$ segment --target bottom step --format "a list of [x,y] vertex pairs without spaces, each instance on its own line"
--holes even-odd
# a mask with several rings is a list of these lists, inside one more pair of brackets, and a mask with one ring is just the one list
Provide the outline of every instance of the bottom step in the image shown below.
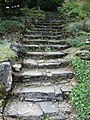
[[47,115],[50,119],[47,120],[67,120],[66,119],[68,120],[66,116],[66,113],[63,113],[68,111],[66,110],[70,110],[70,114],[71,112],[71,107],[67,105],[69,103],[64,103],[64,107],[66,106],[70,108],[68,109],[65,108],[66,111],[59,110],[62,109],[59,106],[60,104],[53,102],[50,101],[46,102],[35,102],[37,103],[29,102],[22,101],[16,100],[12,100],[14,101],[11,101],[7,104],[5,109],[4,112],[4,119],[7,120],[45,120],[47,119],[45,119]]

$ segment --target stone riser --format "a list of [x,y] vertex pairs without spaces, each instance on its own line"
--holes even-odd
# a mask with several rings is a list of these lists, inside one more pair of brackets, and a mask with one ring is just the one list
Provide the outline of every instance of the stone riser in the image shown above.
[[60,75],[46,76],[48,75],[39,76],[22,76],[14,75],[15,78],[19,78],[18,79],[14,81],[18,82],[16,81],[21,82],[26,82],[24,83],[29,82],[34,82],[39,81],[40,82],[41,81],[46,82],[44,81],[49,82],[58,83],[64,80],[68,80],[67,81],[73,78],[74,76],[74,74],[73,73],[65,74],[65,73]]
[[[23,45],[27,50],[28,51],[32,52],[30,51],[35,52],[39,52],[39,51],[43,52],[47,51],[47,52],[50,51],[50,52],[53,51],[53,52],[66,49],[70,47],[66,45],[61,45],[63,46],[59,45],[61,46],[57,45],[53,46],[54,45]],[[49,49],[50,50],[48,50],[48,49]]]
[[29,35],[31,34],[34,35],[49,35],[54,36],[52,35],[58,36],[56,35],[60,35],[64,32],[59,31],[61,32],[50,31],[52,32],[45,30],[46,31],[42,30],[44,31],[33,30],[29,30],[25,33]]
[[37,69],[41,68],[46,69],[53,69],[63,67],[63,68],[67,66],[69,64],[67,63],[61,63],[59,66],[58,64],[52,65],[38,65],[34,66],[36,65],[23,64],[23,67],[25,68],[34,69],[32,68],[36,69],[39,68]]
[[53,44],[58,44],[63,45],[68,43],[64,40],[58,40],[60,41],[56,40],[43,40],[39,39],[33,40],[26,39],[26,41],[24,38],[23,43],[26,44],[49,44],[47,45],[51,44],[55,45]]
[[41,35],[43,36],[35,35],[25,35],[25,38],[32,39],[52,39],[56,40],[64,38],[64,36],[63,35],[57,36],[51,36]]
[[16,87],[13,91],[13,93],[16,97],[17,96],[24,101],[38,101],[36,102],[43,101],[53,101],[53,100],[57,101],[61,101],[65,98],[62,97],[64,96],[59,86],[48,86],[42,87],[44,86],[38,87],[33,87],[30,86],[26,87],[21,87],[23,88],[17,87],[17,90]]
[[27,57],[29,57],[33,59],[46,59],[44,60],[49,59],[53,59],[65,57],[67,54],[68,53],[64,53],[57,55],[59,54],[53,55],[55,54],[50,55],[38,54],[35,53],[34,55],[32,52],[28,52],[26,56]]
[[31,27],[31,30],[44,31],[49,31],[58,32],[63,31],[63,27],[59,28],[55,28],[45,27]]
[[62,26],[57,25],[59,26],[49,26],[39,25],[35,25],[35,28],[39,29],[38,28],[45,29],[49,30],[47,29],[61,29],[66,26],[62,25]]
[[22,61],[22,66],[25,68],[33,69],[34,68],[42,68],[46,69],[51,68],[51,69],[63,67],[63,68],[67,66],[68,66],[69,63],[65,60],[63,59],[56,59],[54,60],[52,59],[44,61],[46,60],[39,60],[37,61],[33,59],[24,59],[23,63]]

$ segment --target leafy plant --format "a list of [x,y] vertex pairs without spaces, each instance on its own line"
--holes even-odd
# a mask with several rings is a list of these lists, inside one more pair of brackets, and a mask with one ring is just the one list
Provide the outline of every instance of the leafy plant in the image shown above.
[[84,82],[86,83],[81,83],[74,88],[71,93],[71,101],[74,107],[76,108],[78,116],[78,120],[89,120],[90,118],[90,82]]
[[47,47],[45,48],[45,52],[52,52],[51,48]]
[[68,44],[72,46],[73,47],[78,47],[83,46],[87,44],[86,40],[89,39],[89,36],[80,36],[70,39],[68,39]]
[[71,2],[66,2],[61,9],[61,7],[58,8],[58,10],[61,14],[62,13],[64,18],[67,19],[71,19],[78,20],[85,19],[87,15],[85,11],[83,10],[82,5],[78,4],[77,0],[76,2],[74,1],[69,1]]
[[79,81],[79,83],[72,91],[70,96],[72,105],[74,106],[77,112],[78,116],[78,120],[89,120],[90,118],[90,62],[88,61],[82,60],[79,58],[75,58],[77,59],[73,59],[71,62],[71,63],[73,66],[77,80]]
[[75,58],[77,59],[73,59],[71,62],[72,65],[74,69],[76,77],[77,78],[79,82],[90,82],[90,62],[88,61],[82,60],[79,58]]

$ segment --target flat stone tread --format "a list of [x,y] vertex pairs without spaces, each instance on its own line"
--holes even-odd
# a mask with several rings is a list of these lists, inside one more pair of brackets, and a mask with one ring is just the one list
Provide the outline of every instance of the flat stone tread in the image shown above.
[[32,103],[34,102],[28,102],[16,100],[12,100],[14,101],[11,101],[7,104],[5,109],[4,112],[4,116],[7,117],[15,117],[20,118],[20,116],[23,120],[23,118],[36,117],[41,117],[47,114],[50,115],[57,115],[59,111],[58,107],[55,105],[56,104],[48,101],[49,102],[38,102]]
[[[50,43],[54,43],[54,44],[62,44],[63,45],[63,44],[66,44],[67,42],[66,40],[48,40],[47,38],[45,41],[44,39],[33,39],[32,41],[31,39],[24,39],[23,41],[28,42],[31,44],[31,42],[34,42],[34,44],[37,42],[38,42],[39,44],[42,44],[43,43],[43,44],[49,43],[50,44]],[[44,42],[44,43],[43,42]]]
[[62,55],[66,53],[58,51],[57,51],[55,52],[27,52],[27,54],[36,55]]
[[55,35],[57,36],[53,35],[31,35],[25,34],[24,36],[29,38],[30,37],[34,37],[32,38],[37,37],[44,37],[48,38],[48,37],[52,38],[61,37],[63,35]]
[[43,114],[43,112],[40,106],[35,103],[31,102],[19,101],[14,101],[16,100],[13,101],[8,104],[7,105],[4,112],[5,116],[14,117],[12,116],[17,117],[29,117],[33,116],[36,117],[44,115]]
[[28,48],[31,47],[54,47],[61,48],[65,48],[69,46],[67,45],[54,45],[56,44],[52,45],[45,45],[47,44],[43,45],[36,45],[30,44],[32,45],[23,44],[23,46]]
[[25,71],[21,73],[21,76],[42,76],[50,74],[52,75],[50,76],[55,75],[63,74],[67,74],[71,73],[72,74],[73,73],[70,69],[66,68],[60,68],[58,69],[41,69],[29,70],[25,70],[27,71],[23,70]]
[[64,64],[68,63],[68,61],[64,59],[52,59],[46,60],[42,59],[42,60],[28,59],[24,59],[22,63],[28,65],[40,66],[49,65],[58,65],[62,63]]
[[42,110],[43,110],[44,114],[49,114],[47,115],[52,114],[55,115],[53,114],[58,114],[59,110],[58,107],[57,107],[51,102],[39,102],[40,105]]
[[15,86],[15,88],[13,89],[13,93],[16,94],[29,93],[43,93],[50,94],[48,93],[58,95],[58,94],[62,94],[62,92],[59,86],[55,85],[50,86],[52,85],[46,86],[35,86],[37,87],[33,86],[28,86],[22,85],[24,86],[19,85]]

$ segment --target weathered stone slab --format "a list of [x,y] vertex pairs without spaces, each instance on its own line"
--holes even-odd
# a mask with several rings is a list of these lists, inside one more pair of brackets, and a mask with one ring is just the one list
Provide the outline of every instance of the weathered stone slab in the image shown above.
[[35,118],[40,118],[43,114],[43,112],[39,105],[35,104],[37,103],[29,102],[17,101],[13,101],[9,103],[8,103],[5,109],[4,114],[5,117],[15,117],[13,118],[17,117],[15,118],[21,118],[27,120],[31,119],[30,120],[32,119],[33,120],[35,120]]
[[52,86],[54,85],[50,86],[41,86],[37,87],[39,86],[36,87],[32,86],[34,87],[29,86],[25,87],[23,86],[21,87],[19,86],[13,90],[14,95],[18,96],[17,95],[23,100],[28,101],[44,101],[53,100],[57,100],[61,101],[63,98],[63,94],[59,87],[57,86]]
[[23,62],[23,64],[25,67],[34,68],[32,67],[43,68],[57,68],[58,66],[58,68],[63,66],[63,67],[68,65],[68,62],[66,60],[62,59],[55,59],[43,60],[45,59],[41,60],[27,59],[26,58]]
[[5,90],[8,91],[11,89],[12,82],[12,78],[11,69],[10,62],[4,62],[0,63],[0,83],[4,84],[5,86]]
[[48,81],[53,80],[51,81],[56,80],[70,79],[74,77],[74,76],[73,72],[68,69],[64,68],[59,68],[61,69],[39,69],[33,70],[25,71],[20,74],[21,79],[27,79],[27,81],[31,81],[29,80],[33,81],[32,80],[34,81],[39,80],[39,81],[43,80],[44,82],[44,80]]
[[58,107],[54,106],[56,105],[51,102],[39,102],[40,106],[44,113],[44,114],[53,115],[59,114],[58,113],[59,111]]
[[67,53],[63,53],[63,52],[58,51],[56,52],[27,52],[27,56],[29,56],[33,58],[37,58],[38,60],[38,56],[40,58],[59,58],[67,55]]
[[55,99],[55,97],[54,88],[51,86],[44,87],[40,86],[42,87],[30,88],[31,87],[23,88],[20,93],[20,94],[22,98],[23,99],[27,101],[27,100],[30,101],[34,101],[38,100],[36,101],[50,100]]
[[59,101],[63,100],[63,95],[62,91],[61,91],[59,86],[54,85],[55,95],[56,100],[60,100]]
[[29,71],[23,71],[25,72],[21,73],[21,77],[26,78],[34,77],[38,77],[42,76],[42,72],[37,70],[31,70]]

